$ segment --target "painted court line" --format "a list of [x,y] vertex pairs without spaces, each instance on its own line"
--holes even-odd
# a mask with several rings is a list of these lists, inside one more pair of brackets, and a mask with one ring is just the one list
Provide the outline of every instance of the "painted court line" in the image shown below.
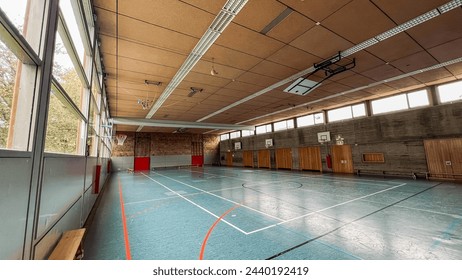
[[289,219],[266,227],[264,227],[247,233],[250,234],[248,235],[252,234],[265,230],[296,220],[315,214],[340,206],[348,204],[352,202],[360,200],[374,195],[392,190],[405,185],[407,184],[405,183],[398,185],[379,191],[357,198],[340,203],[332,206],[328,207],[300,216]]
[[125,213],[124,204],[123,198],[122,187],[120,180],[120,178],[118,178],[119,194],[120,203],[121,211],[121,216],[123,228],[124,241],[125,245],[126,258],[127,260],[131,260],[131,255],[129,239],[128,234],[128,230],[126,221],[126,217]]
[[[153,172],[153,173],[184,185],[186,186],[202,192],[216,197],[226,201],[230,202],[234,204],[238,204],[240,203],[238,203],[234,201],[220,196],[207,191],[205,191],[193,186],[170,177],[156,172]],[[242,207],[246,208],[253,211],[271,218],[276,219],[274,220],[284,221],[284,220],[280,218],[266,213],[250,207],[242,204],[240,204],[241,206]],[[146,177],[150,178],[149,176],[145,175]]]
[[[141,172],[141,174],[142,174],[149,179],[158,184],[182,198],[190,203],[195,206],[206,212],[216,218],[221,218],[208,210],[207,209],[192,201],[186,197],[171,189],[163,184]],[[244,231],[238,227],[223,219],[222,220],[223,222],[234,228],[240,232],[246,235],[247,235],[247,232]],[[233,203],[236,204],[241,205],[238,203]]]
[[199,260],[203,260],[204,253],[205,251],[206,245],[211,234],[214,229],[219,222],[227,215],[239,206],[240,205],[234,205],[233,207],[229,209],[217,219],[209,229],[204,239],[202,244],[200,253]]

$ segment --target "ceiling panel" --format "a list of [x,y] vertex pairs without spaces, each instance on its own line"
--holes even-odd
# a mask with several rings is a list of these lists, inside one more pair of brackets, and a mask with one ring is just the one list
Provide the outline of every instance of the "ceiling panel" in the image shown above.
[[352,0],[332,0],[328,1],[322,0],[311,0],[307,1],[293,0],[282,0],[280,1],[295,10],[303,14],[309,18],[317,22],[322,22],[326,18],[331,15],[351,1]]
[[360,43],[391,28],[395,27],[395,24],[384,13],[368,0],[354,0],[349,3],[321,22],[321,24],[337,34],[340,34],[345,39],[356,44]]
[[[353,46],[445,3],[439,0],[404,1],[392,0],[251,0],[247,4],[178,84],[154,114],[154,119],[226,123],[246,121],[256,124],[317,112],[327,109],[462,78],[462,63],[404,78],[394,80],[397,76],[462,57],[462,9],[458,8],[348,56],[331,68],[346,64],[355,59],[356,67],[325,80],[321,86],[304,96],[295,95],[283,92],[294,81],[284,81],[279,87],[275,85],[286,78],[311,67]],[[142,110],[139,99],[158,100],[227,0],[212,1],[192,0],[173,1],[169,0],[151,1],[147,0],[119,1],[118,35],[116,29],[115,1],[94,0],[102,58],[106,75],[105,82],[111,116],[145,118],[150,110]],[[259,32],[288,8],[293,10],[265,34]],[[324,68],[312,75],[306,72],[303,76],[318,82],[327,76]],[[177,128],[143,128],[143,131],[175,132]],[[204,89],[192,97],[188,97],[192,87]],[[145,85],[144,80],[163,82],[160,86]],[[137,126],[122,126],[125,130],[136,131]],[[370,85],[387,79],[393,80],[371,87]],[[219,73],[211,75],[212,66]],[[211,131],[188,129],[187,133],[194,131]]]
[[242,10],[236,17],[234,21],[238,24],[253,30],[257,32],[261,32],[264,27],[266,26],[274,19],[286,9],[286,6],[280,3],[275,1],[261,0],[253,0],[248,2]]
[[458,8],[453,10],[433,19],[415,27],[407,31],[408,34],[419,43],[422,47],[427,48],[432,48],[439,45],[458,39],[462,37],[462,9]]
[[296,12],[293,12],[283,20],[277,25],[268,32],[267,35],[285,43],[289,43],[299,36],[301,35],[311,28],[315,26],[315,22],[300,14]]
[[336,54],[340,51],[347,49],[354,45],[348,41],[325,28],[321,26],[316,26],[298,37],[289,44],[291,45],[321,58],[326,59]]
[[[283,47],[283,43],[259,33],[234,23],[231,23],[216,41],[216,44],[240,51],[247,54],[255,56],[261,58],[265,58],[273,53],[279,49]],[[240,40],[236,40],[237,37]]]

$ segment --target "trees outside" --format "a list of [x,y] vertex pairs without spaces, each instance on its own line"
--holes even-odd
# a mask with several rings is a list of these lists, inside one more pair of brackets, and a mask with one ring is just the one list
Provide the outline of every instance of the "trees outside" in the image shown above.
[[[81,119],[67,104],[59,93],[52,91],[50,99],[47,128],[46,137],[45,150],[50,152],[67,153],[75,154],[78,148]],[[8,48],[7,46],[0,41],[0,149],[8,148],[7,145],[12,109],[12,102],[15,91],[15,82],[19,60]],[[55,63],[53,70],[53,75],[58,81],[72,100],[79,106],[81,101],[82,89],[82,84],[74,68]],[[62,55],[64,48],[62,44],[57,44],[55,55]],[[16,113],[29,114],[31,112],[18,112]],[[21,92],[21,94],[33,94],[33,92],[27,93]]]
[[12,103],[15,79],[16,75],[16,71],[18,60],[14,54],[9,50],[7,46],[0,41],[0,148],[6,148],[10,123],[11,107]]

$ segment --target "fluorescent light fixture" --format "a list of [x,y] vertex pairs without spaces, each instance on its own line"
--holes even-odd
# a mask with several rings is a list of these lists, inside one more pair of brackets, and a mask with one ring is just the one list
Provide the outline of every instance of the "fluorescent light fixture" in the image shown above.
[[[178,71],[172,79],[156,102],[151,108],[145,118],[149,119],[152,117],[186,76],[200,59],[216,40],[237,14],[249,0],[228,0],[222,9],[188,56]],[[141,127],[136,131],[140,131],[142,127]]]
[[349,56],[353,54],[371,46],[379,42],[377,39],[373,38],[370,39],[365,41],[353,47],[342,52],[341,53],[341,57],[344,57]]
[[451,10],[459,7],[462,6],[462,0],[453,0],[455,1],[451,1],[437,8],[440,13],[445,13]]

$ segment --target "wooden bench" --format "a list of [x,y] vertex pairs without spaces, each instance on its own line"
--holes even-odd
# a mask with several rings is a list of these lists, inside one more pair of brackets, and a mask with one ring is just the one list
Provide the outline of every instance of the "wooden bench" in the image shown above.
[[82,229],[77,229],[64,232],[61,238],[51,254],[48,259],[51,260],[70,260],[81,259],[83,256],[82,240],[84,236],[86,228],[80,228]]

